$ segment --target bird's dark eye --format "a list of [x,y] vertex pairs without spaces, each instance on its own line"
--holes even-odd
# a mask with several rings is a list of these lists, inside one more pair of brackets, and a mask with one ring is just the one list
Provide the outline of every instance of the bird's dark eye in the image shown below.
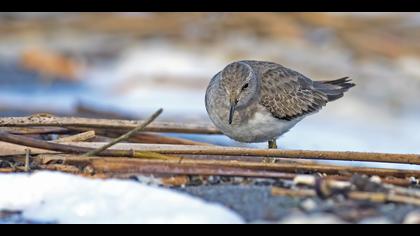
[[248,88],[249,84],[247,83],[242,87],[242,91]]

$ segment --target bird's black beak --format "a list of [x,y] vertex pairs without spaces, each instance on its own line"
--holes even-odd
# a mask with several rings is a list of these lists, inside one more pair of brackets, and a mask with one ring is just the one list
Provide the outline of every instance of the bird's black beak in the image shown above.
[[236,108],[236,103],[232,103],[230,108],[229,119],[229,125],[231,125],[233,120],[233,116]]

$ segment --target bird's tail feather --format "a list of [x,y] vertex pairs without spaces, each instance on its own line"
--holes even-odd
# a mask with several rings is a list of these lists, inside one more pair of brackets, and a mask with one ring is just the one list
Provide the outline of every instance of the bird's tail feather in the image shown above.
[[327,95],[329,101],[333,101],[338,99],[342,97],[344,94],[346,92],[351,88],[355,86],[355,84],[348,78],[350,77],[346,77],[335,80],[327,81],[318,81],[315,85],[316,88],[320,91]]

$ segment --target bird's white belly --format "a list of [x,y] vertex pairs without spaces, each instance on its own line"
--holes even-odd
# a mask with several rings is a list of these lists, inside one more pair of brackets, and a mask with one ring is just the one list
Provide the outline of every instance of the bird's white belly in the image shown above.
[[303,118],[299,118],[291,121],[281,120],[272,116],[269,112],[264,110],[262,111],[260,110],[255,113],[253,117],[246,122],[239,124],[235,125],[228,130],[225,130],[224,133],[228,136],[238,141],[251,143],[256,142],[264,142],[272,139],[277,138],[288,131],[299,122]]

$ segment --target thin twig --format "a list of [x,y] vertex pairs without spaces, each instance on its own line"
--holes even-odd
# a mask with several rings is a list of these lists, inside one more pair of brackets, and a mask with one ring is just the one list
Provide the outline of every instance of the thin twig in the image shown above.
[[16,172],[16,168],[8,167],[10,168],[0,168],[0,173],[12,173]]
[[47,134],[64,134],[69,133],[69,130],[65,128],[55,127],[2,127],[1,126],[0,131],[7,132],[12,134],[21,135],[31,135],[40,134],[38,135]]
[[[23,136],[13,135],[6,132],[0,132],[0,141],[11,143],[24,146],[60,152],[74,154],[83,154],[95,150],[94,148],[89,148],[72,145],[68,145],[56,143],[48,142],[36,139]],[[170,159],[179,160],[179,158],[161,154],[148,151],[143,151],[141,152],[133,150],[106,150],[99,154],[102,156],[124,157],[145,158],[168,160]]]
[[96,136],[95,131],[88,131],[86,132],[85,132],[70,136],[61,138],[54,141],[54,142],[58,143],[69,142],[80,142],[88,140],[93,138]]
[[[205,167],[222,173],[223,168],[233,167],[241,169],[244,174],[252,171],[261,170],[277,173],[323,173],[331,175],[345,175],[350,176],[354,173],[387,177],[392,176],[398,178],[405,178],[413,176],[420,176],[420,171],[408,170],[401,170],[377,168],[355,167],[315,164],[283,163],[265,163],[237,161],[203,160],[188,159],[178,160],[174,159],[170,160],[151,160],[127,158],[93,158],[85,159],[81,157],[68,155],[41,155],[37,158],[46,158],[49,160],[65,158],[67,163],[78,163],[84,165],[88,163],[94,166],[96,165],[104,171],[131,172],[141,173],[148,165],[152,165],[157,168],[152,170],[163,175],[167,171],[166,166],[175,169],[183,167],[194,169],[200,167]],[[166,174],[173,174],[171,171]]]
[[[122,130],[130,130],[135,128],[144,121],[121,120],[103,119],[94,119],[75,117],[58,117],[50,115],[34,115],[27,117],[10,117],[0,118],[0,127],[32,127],[37,126],[68,127],[91,128],[98,128]],[[191,124],[168,122],[155,122],[149,126],[143,131],[154,132],[186,133],[197,134],[220,134],[222,133],[211,124]]]
[[[377,153],[351,152],[320,151],[294,150],[263,149],[247,148],[226,147],[216,146],[209,146],[173,145],[136,144],[135,144],[125,144],[119,144],[118,149],[131,149],[139,151],[149,151],[163,154],[186,155],[212,155],[235,156],[250,156],[269,157],[288,158],[303,159],[324,160],[357,161],[382,162],[408,164],[420,164],[420,155],[414,154],[399,154]],[[86,147],[92,147],[104,144],[100,143],[76,143],[74,144]]]
[[[195,145],[210,146],[214,146],[214,145],[207,143],[200,142],[194,141],[188,139],[176,137],[169,137],[154,133],[148,133],[140,132],[142,133],[137,133],[130,137],[127,141],[134,143],[139,143],[162,144],[168,144]],[[125,133],[124,130],[114,130],[99,128],[94,128],[96,134],[107,137],[114,138],[118,137]],[[84,128],[68,127],[68,129],[76,131],[85,131],[89,129]]]
[[25,166],[24,168],[25,172],[29,172],[30,170],[30,159],[31,151],[29,148],[24,151],[26,151],[25,160]]
[[280,196],[297,197],[301,198],[314,197],[316,196],[316,191],[312,189],[292,189],[277,187],[272,187],[271,192],[272,195],[275,196]]
[[420,155],[414,154],[400,154],[378,153],[350,152],[320,151],[292,150],[264,149],[236,148],[227,148],[211,147],[203,149],[200,149],[192,147],[187,149],[170,150],[166,150],[163,148],[159,148],[148,150],[151,151],[158,152],[164,154],[181,154],[204,155],[232,155],[251,156],[274,157],[306,159],[329,160],[354,161],[385,162],[391,163],[412,164],[420,164]]
[[113,146],[116,144],[126,140],[136,133],[144,130],[144,128],[155,120],[163,111],[163,109],[161,108],[153,114],[145,121],[141,124],[132,130],[115,139],[107,144],[93,151],[87,152],[89,153],[84,154],[84,156],[95,156]]

